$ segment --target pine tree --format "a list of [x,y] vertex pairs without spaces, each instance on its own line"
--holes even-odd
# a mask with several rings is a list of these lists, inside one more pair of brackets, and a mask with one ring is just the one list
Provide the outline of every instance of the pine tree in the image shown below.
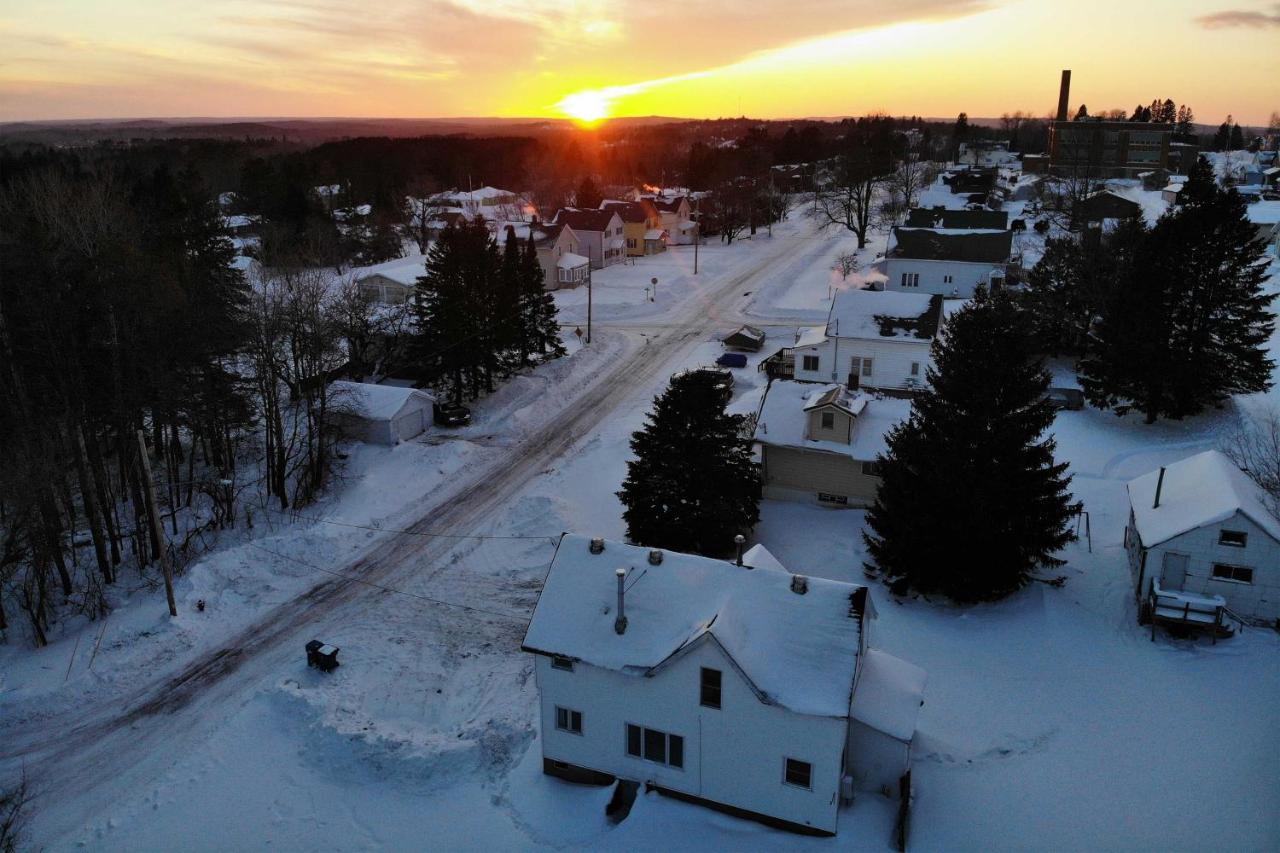
[[714,371],[690,371],[674,376],[667,390],[657,398],[644,426],[632,436],[631,448],[636,458],[628,463],[628,474],[619,493],[630,540],[636,544],[711,555],[725,554],[731,547],[734,535],[750,530],[758,522],[761,485],[748,443],[740,435],[744,417],[725,413],[732,392],[722,376]]
[[1215,151],[1222,151],[1227,149],[1230,144],[1230,129],[1233,123],[1232,115],[1228,115],[1227,119],[1219,126],[1215,134],[1213,142],[1213,147]]
[[508,226],[504,241],[495,297],[494,315],[497,326],[495,342],[504,372],[509,372],[524,367],[527,362],[526,329],[523,310],[522,248],[513,226]]
[[1073,537],[1068,525],[1072,512],[1066,463],[1054,462],[1055,440],[1043,435],[1053,423],[1054,411],[1043,397],[1051,379],[1032,351],[1033,342],[1009,293],[977,291],[974,300],[951,318],[947,336],[934,345],[935,367],[929,367],[927,388],[914,399],[911,417],[888,433],[888,452],[878,460],[882,478],[876,502],[866,517],[870,531],[863,534],[875,568],[899,590],[910,588],[966,602],[999,598],[1025,585],[1037,567],[1057,567],[1063,562],[1054,555]]
[[1076,121],[1085,120],[1089,118],[1089,113],[1086,105],[1082,103],[1076,113],[1074,119]]
[[1192,137],[1195,131],[1194,126],[1195,118],[1191,106],[1183,104],[1179,107],[1176,118],[1176,134],[1182,138]]
[[1262,286],[1266,276],[1265,247],[1247,218],[1245,201],[1234,191],[1217,188],[1207,162],[1201,157],[1186,183],[1182,205],[1163,216],[1122,271],[1096,330],[1091,355],[1081,363],[1081,382],[1091,403],[1123,414],[1133,408],[1143,413],[1148,424],[1163,416],[1179,419],[1221,402],[1232,394],[1261,392],[1270,388],[1273,364],[1265,348],[1275,325]]
[[520,259],[520,310],[523,339],[522,350],[526,361],[531,353],[536,355],[540,361],[562,357],[566,351],[561,340],[557,308],[553,295],[545,288],[545,275],[537,256],[536,245],[531,234]]
[[1245,147],[1243,132],[1238,124],[1233,123],[1230,130],[1229,139],[1229,150],[1243,150]]
[[958,157],[958,153],[959,145],[967,140],[970,134],[970,127],[967,114],[966,112],[960,112],[953,127],[952,138],[953,157]]
[[603,200],[603,197],[593,178],[589,175],[583,178],[578,187],[575,194],[575,206],[579,208],[587,208],[594,209],[599,207]]

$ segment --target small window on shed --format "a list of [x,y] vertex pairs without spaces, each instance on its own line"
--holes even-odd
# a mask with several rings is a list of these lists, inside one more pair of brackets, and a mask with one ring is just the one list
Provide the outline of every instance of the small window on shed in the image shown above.
[[785,767],[784,780],[786,784],[811,790],[811,778],[812,768],[810,763],[790,758],[785,758]]
[[1219,544],[1237,547],[1245,547],[1247,544],[1247,533],[1242,531],[1220,530]]
[[861,470],[863,475],[868,476],[881,477],[880,467],[876,461],[865,461],[861,463]]
[[834,413],[830,412],[821,412],[821,427],[824,429],[834,429]]
[[1248,584],[1253,584],[1253,568],[1221,564],[1214,564],[1212,571],[1212,579]]
[[568,658],[560,656],[554,656],[552,659],[552,668],[572,672],[574,669],[574,665],[572,660]]
[[805,355],[802,359],[802,370],[814,372],[819,371],[819,356]]

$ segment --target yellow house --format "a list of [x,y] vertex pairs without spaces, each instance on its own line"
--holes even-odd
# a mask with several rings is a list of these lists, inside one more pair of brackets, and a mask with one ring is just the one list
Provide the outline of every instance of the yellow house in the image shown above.
[[665,251],[667,242],[660,213],[653,204],[646,201],[635,202],[613,201],[608,200],[601,203],[601,209],[616,212],[623,223],[626,255],[631,257],[654,254]]

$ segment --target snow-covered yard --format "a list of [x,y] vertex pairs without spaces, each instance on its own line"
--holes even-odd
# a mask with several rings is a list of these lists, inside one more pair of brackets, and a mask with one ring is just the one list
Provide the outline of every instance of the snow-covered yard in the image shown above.
[[[735,411],[752,411],[764,387],[757,360],[787,342],[797,323],[825,321],[835,258],[855,243],[795,215],[773,237],[702,247],[695,280],[690,246],[595,273],[593,307],[604,326],[593,345],[514,381],[477,407],[474,425],[452,433],[433,429],[399,448],[357,448],[343,490],[305,514],[327,522],[271,519],[280,529],[209,555],[178,582],[181,616],[170,622],[155,592],[136,595],[103,623],[72,626],[44,650],[0,646],[0,741],[11,727],[57,739],[76,709],[100,705],[185,660],[212,653],[239,627],[302,591],[408,523],[415,509],[513,450],[611,365],[637,358],[660,328],[703,311],[703,330],[680,340],[593,429],[503,501],[501,512],[348,607],[304,619],[309,634],[341,646],[341,668],[327,676],[305,667],[301,644],[268,659],[235,694],[134,721],[140,737],[153,728],[180,749],[122,756],[34,802],[33,840],[50,849],[422,849],[509,850],[535,848],[674,849],[889,849],[894,803],[865,794],[843,815],[837,840],[801,838],[652,794],[641,796],[627,820],[614,827],[603,816],[610,789],[573,786],[542,775],[531,663],[518,647],[560,531],[624,538],[617,488],[625,475],[628,441],[671,371],[712,361],[721,351],[718,336],[757,316],[774,321],[765,350],[736,372]],[[1088,510],[1092,539],[1069,546],[1062,589],[1037,583],[1004,602],[964,609],[918,599],[896,600],[877,584],[874,643],[929,670],[929,684],[917,739],[912,850],[1273,849],[1280,836],[1280,725],[1280,635],[1256,628],[1216,645],[1151,635],[1137,625],[1121,538],[1128,509],[1124,480],[1216,443],[1232,411],[1152,426],[1087,409],[1058,415],[1059,456],[1071,463],[1075,493]],[[755,537],[796,572],[861,581],[863,512],[766,501]],[[585,290],[556,295],[567,327],[585,320]],[[732,282],[751,296],[712,303],[709,289]],[[657,302],[646,302],[643,285],[659,277]],[[1062,380],[1071,381],[1069,365],[1054,365]],[[863,254],[883,251],[883,233]]]

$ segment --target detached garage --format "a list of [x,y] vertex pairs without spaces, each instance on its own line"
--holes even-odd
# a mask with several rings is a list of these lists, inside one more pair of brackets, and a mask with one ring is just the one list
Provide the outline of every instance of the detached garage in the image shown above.
[[353,438],[370,443],[392,446],[415,437],[425,431],[430,422],[434,400],[430,393],[419,389],[345,381],[336,381],[330,384],[333,405],[341,412],[339,419]]

